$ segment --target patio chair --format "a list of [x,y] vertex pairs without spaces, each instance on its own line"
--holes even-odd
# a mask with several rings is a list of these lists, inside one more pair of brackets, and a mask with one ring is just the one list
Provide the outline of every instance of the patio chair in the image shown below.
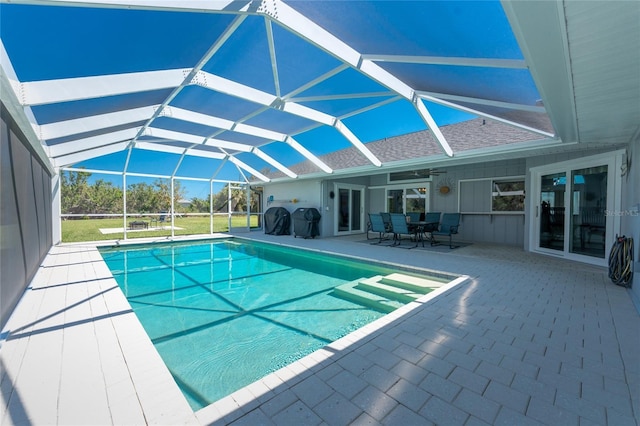
[[427,212],[425,216],[425,222],[432,224],[440,224],[441,212]]
[[412,223],[416,223],[420,221],[421,212],[409,212],[408,214],[407,212],[407,217],[409,217],[409,222]]
[[367,240],[369,240],[369,231],[375,232],[379,233],[378,241],[370,244],[378,244],[382,243],[385,235],[388,231],[380,214],[369,213],[369,227],[367,230]]
[[[412,236],[416,233],[410,231],[407,222],[405,214],[394,213],[390,214],[394,237],[394,246],[401,246],[401,239],[402,235],[408,235]],[[410,249],[418,246],[418,242],[416,237],[416,244],[412,247],[406,247]]]
[[392,232],[392,228],[391,221],[390,213],[386,212],[381,212],[380,214],[383,220],[385,227],[387,233]]
[[161,228],[164,229],[164,225],[166,222],[166,212],[160,212],[162,213],[159,217],[159,223]]
[[429,234],[428,239],[432,240],[431,232],[438,230],[440,222],[441,212],[427,212],[425,215],[425,224],[422,231],[425,235]]
[[442,221],[441,219],[439,230],[435,230],[431,232],[431,246],[440,244],[437,240],[436,242],[435,236],[449,236],[449,247],[452,249],[460,246],[453,246],[452,241],[452,235],[458,233],[459,224],[460,220],[460,213],[446,213],[442,215]]

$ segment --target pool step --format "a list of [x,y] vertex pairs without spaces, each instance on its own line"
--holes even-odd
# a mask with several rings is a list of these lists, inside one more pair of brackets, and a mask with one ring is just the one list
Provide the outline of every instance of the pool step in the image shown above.
[[[359,289],[382,296],[386,297],[387,299],[396,300],[404,303],[408,303],[424,295],[424,291],[417,292],[413,290],[387,284],[381,281],[385,278],[381,276],[375,276],[371,278],[359,280],[357,287]],[[427,292],[432,290],[431,288]]]
[[438,288],[446,284],[446,282],[434,280],[412,276],[399,273],[392,273],[381,278],[380,282],[388,285],[405,289],[418,293],[425,294],[431,292],[434,288]]
[[390,312],[405,304],[415,300],[433,290],[442,286],[445,282],[412,276],[399,273],[393,273],[385,276],[378,275],[370,278],[361,278],[357,280],[337,286],[332,293],[335,296],[384,312]]
[[396,300],[390,300],[383,296],[376,294],[357,288],[360,284],[360,280],[357,280],[335,287],[332,293],[335,296],[375,309],[382,312],[389,313],[405,304]]

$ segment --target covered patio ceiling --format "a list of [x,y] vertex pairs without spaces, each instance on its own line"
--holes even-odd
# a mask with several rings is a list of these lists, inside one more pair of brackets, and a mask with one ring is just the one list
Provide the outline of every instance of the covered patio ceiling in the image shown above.
[[[455,159],[456,154],[440,127],[479,116],[536,134],[529,147],[583,143],[627,143],[637,137],[640,112],[640,16],[638,2],[418,1],[358,1],[52,0],[14,0],[0,5],[2,76],[55,168],[73,167],[124,172],[147,170],[159,175],[207,178],[213,180],[268,181],[274,172],[286,179],[302,178],[291,167],[304,161],[313,164],[309,175],[340,173],[341,165],[328,162],[331,153],[354,146],[373,172],[386,166],[366,145],[370,142],[427,129],[440,150],[433,160]],[[601,124],[587,119],[601,114],[609,132],[599,131]],[[605,73],[615,69],[615,79]]]

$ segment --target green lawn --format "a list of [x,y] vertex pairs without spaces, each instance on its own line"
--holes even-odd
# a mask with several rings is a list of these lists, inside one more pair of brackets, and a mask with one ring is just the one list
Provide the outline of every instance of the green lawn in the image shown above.
[[[118,228],[123,229],[123,218],[111,218],[107,219],[62,220],[62,242],[75,242],[105,240],[115,240],[124,238],[123,232],[103,234],[100,229]],[[174,235],[208,234],[210,230],[210,220],[208,216],[187,216],[183,217],[176,217],[175,222],[176,229]],[[164,224],[166,229],[161,230],[127,231],[127,239],[171,236],[170,221]],[[228,232],[228,220],[226,216],[214,216],[214,232]],[[232,216],[232,227],[246,227],[246,216]],[[258,227],[258,215],[251,215],[251,228]],[[150,222],[148,218],[128,218],[127,223],[139,220]],[[155,223],[150,223],[150,226],[155,226]]]

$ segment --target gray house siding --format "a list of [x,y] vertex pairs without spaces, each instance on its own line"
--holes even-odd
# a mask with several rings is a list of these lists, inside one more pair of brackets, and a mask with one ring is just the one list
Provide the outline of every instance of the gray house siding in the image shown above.
[[[620,232],[640,241],[640,220],[637,212],[640,208],[640,177],[639,142],[635,140],[626,144],[612,146],[605,141],[602,145],[563,146],[538,156],[532,151],[520,153],[520,158],[492,158],[488,155],[480,158],[452,159],[457,165],[438,164],[438,169],[447,172],[431,178],[428,184],[428,211],[462,212],[460,232],[456,237],[461,241],[491,243],[515,246],[527,249],[530,245],[531,218],[529,214],[532,195],[531,168],[548,165],[623,149],[627,152],[628,168],[617,196],[622,197],[621,209],[630,213],[619,220]],[[329,196],[335,182],[367,186],[365,198],[365,213],[386,211],[387,203],[385,187],[389,187],[387,171],[380,173],[355,177],[347,175],[335,176],[331,179],[314,180],[319,186],[306,188],[317,191],[318,197],[314,204],[322,211],[321,236],[334,236],[334,221],[336,201]],[[512,178],[524,179],[526,198],[523,212],[491,212],[491,198],[493,179]],[[380,157],[391,164],[404,160],[405,153],[415,151],[415,146],[422,146],[424,137],[429,137],[423,131],[412,134],[373,142],[367,145]],[[484,135],[476,131],[490,129],[476,120],[446,127],[447,131],[461,131],[467,128],[473,130],[470,135]],[[349,148],[326,157],[330,164],[337,166],[358,154]],[[296,183],[286,184],[265,184],[266,188],[277,187],[288,193],[296,192]],[[506,133],[507,127],[495,127],[486,138],[499,138]],[[454,190],[443,195],[436,189],[445,182]],[[432,167],[430,163],[414,164],[404,169],[411,170]],[[638,252],[640,244],[636,244],[635,259],[639,258]],[[636,261],[636,271],[640,270],[640,266]]]
[[[492,243],[519,246],[524,245],[524,213],[507,214],[489,213],[491,209],[491,179],[496,178],[519,176],[525,176],[526,171],[524,159],[511,160],[476,163],[447,168],[440,168],[448,173],[433,177],[432,188],[431,211],[450,212],[463,212],[458,238],[462,241]],[[444,195],[440,194],[437,190],[439,183],[445,179],[453,184],[454,192]],[[462,188],[461,181],[463,181],[466,189]]]

